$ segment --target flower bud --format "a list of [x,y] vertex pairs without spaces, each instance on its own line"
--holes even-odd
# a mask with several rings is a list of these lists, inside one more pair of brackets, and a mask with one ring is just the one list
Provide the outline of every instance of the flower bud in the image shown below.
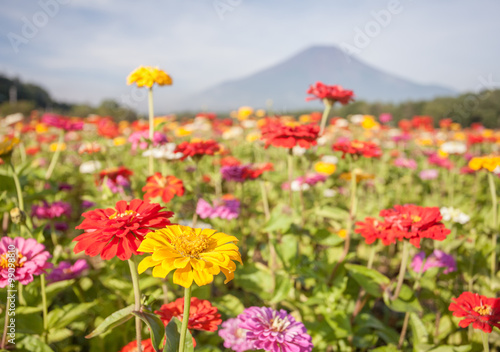
[[10,214],[11,219],[13,223],[18,224],[24,224],[26,220],[26,216],[25,212],[16,207],[16,208],[11,209]]

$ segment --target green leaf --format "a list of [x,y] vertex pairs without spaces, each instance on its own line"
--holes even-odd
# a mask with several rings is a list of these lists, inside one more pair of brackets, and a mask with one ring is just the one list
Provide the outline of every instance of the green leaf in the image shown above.
[[215,306],[223,313],[229,316],[236,316],[243,312],[245,308],[240,299],[235,296],[230,294],[227,294],[222,297],[216,301]]
[[296,236],[292,235],[284,235],[279,243],[277,241],[273,241],[275,246],[275,249],[286,270],[289,271],[288,268],[293,267],[295,264],[297,256],[298,241]]
[[457,346],[453,346],[445,345],[446,346],[441,346],[428,351],[429,352],[467,352],[472,350],[472,346],[470,345]]
[[96,302],[90,302],[92,303],[74,304],[69,304],[64,306],[60,308],[57,308],[49,312],[47,319],[48,319],[48,325],[49,329],[61,329],[66,327],[70,324],[78,319],[87,317],[87,313],[89,309],[96,305]]
[[53,330],[49,330],[48,337],[48,342],[50,343],[54,343],[62,341],[72,336],[73,336],[73,332],[71,330],[64,328],[65,329]]
[[393,301],[390,298],[390,293],[387,291],[384,292],[383,298],[385,303],[391,310],[404,313],[408,312],[419,313],[422,311],[422,307],[414,294],[414,292],[411,288],[404,284],[401,289],[399,297]]
[[421,351],[418,347],[419,344],[424,344],[428,342],[429,337],[428,333],[424,324],[418,316],[414,313],[410,313],[410,324],[412,332],[414,348],[414,352],[419,352]]
[[56,295],[62,292],[66,289],[74,285],[75,281],[76,280],[67,280],[63,281],[57,282],[47,285],[46,290],[47,300],[49,303],[53,301]]
[[149,328],[153,347],[157,352],[161,352],[161,345],[163,338],[165,334],[165,329],[164,325],[161,320],[158,316],[152,313],[145,311],[133,311],[132,314],[138,317],[144,321]]
[[352,331],[351,327],[350,320],[345,311],[335,311],[332,315],[328,314],[323,314],[324,317],[329,326],[331,327],[335,334],[335,339],[342,339],[352,335]]
[[22,340],[17,347],[20,347],[22,351],[23,350],[33,352],[54,352],[51,348],[40,339],[35,336],[29,335],[22,339]]
[[[166,337],[166,343],[163,352],[177,352],[180,344],[180,332],[182,324],[180,320],[175,317],[174,316],[165,329]],[[188,328],[186,335],[185,345],[184,352],[194,352],[193,338]]]
[[349,212],[346,210],[341,208],[335,207],[323,207],[317,210],[316,211],[316,215],[326,218],[328,218],[336,220],[345,220],[349,216]]
[[272,298],[270,302],[273,303],[277,303],[287,298],[289,293],[293,287],[293,282],[291,278],[287,275],[283,275],[277,275],[276,278],[276,285],[275,294],[273,298]]
[[115,312],[109,316],[91,333],[85,337],[89,339],[111,330],[117,326],[121,325],[127,321],[132,318],[132,312],[134,309],[134,304],[129,306]]
[[345,264],[345,267],[348,272],[359,285],[364,288],[367,293],[375,297],[382,297],[383,292],[385,287],[390,284],[390,280],[384,275],[373,269],[370,269],[364,266],[352,264]]
[[373,352],[397,352],[401,351],[397,348],[397,346],[391,344],[386,346],[375,348],[377,349],[370,350]]

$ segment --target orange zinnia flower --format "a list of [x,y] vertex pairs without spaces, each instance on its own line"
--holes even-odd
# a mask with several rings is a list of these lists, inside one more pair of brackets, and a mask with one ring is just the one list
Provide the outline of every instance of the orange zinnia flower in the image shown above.
[[163,202],[168,203],[175,195],[179,196],[183,196],[185,189],[182,180],[179,179],[173,176],[163,176],[158,172],[152,176],[148,177],[146,185],[141,189],[145,192],[144,197],[145,201],[159,196],[162,198]]

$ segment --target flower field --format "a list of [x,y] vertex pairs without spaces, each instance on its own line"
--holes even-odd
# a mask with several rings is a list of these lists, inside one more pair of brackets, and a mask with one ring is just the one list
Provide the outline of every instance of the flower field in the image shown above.
[[442,117],[416,116],[395,122],[390,114],[329,116],[333,105],[351,103],[354,92],[317,82],[303,96],[324,102],[324,111],[297,116],[280,116],[243,106],[228,118],[219,118],[213,113],[198,113],[195,118],[153,115],[153,90],[173,82],[162,70],[142,67],[129,76],[128,83],[149,90],[150,120],[118,121],[109,116],[72,117],[36,112],[23,119],[0,119],[0,214],[3,234],[0,242],[1,350],[81,352],[180,351],[270,351],[274,352],[345,351],[476,351],[500,349],[500,277],[498,273],[498,200],[500,165],[500,131],[487,129],[478,123],[466,127]]

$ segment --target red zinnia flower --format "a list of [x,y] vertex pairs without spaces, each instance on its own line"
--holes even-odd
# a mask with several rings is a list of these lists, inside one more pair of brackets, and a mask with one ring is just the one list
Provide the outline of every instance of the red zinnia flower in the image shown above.
[[156,197],[160,196],[163,202],[168,203],[175,195],[179,196],[183,196],[185,189],[182,180],[179,179],[173,176],[163,176],[158,172],[152,176],[148,177],[146,185],[142,189],[142,191],[145,192],[144,197],[145,200],[149,200]]
[[337,101],[344,105],[348,104],[349,102],[353,100],[354,95],[353,91],[344,89],[341,85],[336,85],[328,86],[321,82],[316,82],[315,86],[311,86],[307,91],[307,94],[311,94],[315,96],[306,98],[307,102],[308,101],[316,99],[327,100],[332,104]]
[[241,165],[241,161],[240,161],[236,158],[233,156],[226,156],[220,160],[220,165],[223,166],[237,166]]
[[111,259],[116,256],[122,260],[126,260],[130,258],[132,254],[138,255],[137,249],[145,236],[152,229],[159,229],[171,224],[168,218],[173,217],[173,212],[167,211],[162,211],[163,207],[158,204],[154,204],[137,199],[133,199],[128,205],[126,201],[121,201],[117,202],[115,208],[99,209],[92,210],[81,215],[86,219],[75,229],[81,229],[86,231],[74,239],[77,243],[74,249],[75,254],[83,251],[90,256],[95,256],[100,254],[102,259],[107,260]]
[[26,148],[26,154],[29,155],[35,155],[42,149],[38,146],[36,146],[32,147]]
[[439,241],[443,241],[451,231],[441,222],[442,218],[439,207],[422,207],[408,204],[406,205],[397,205],[392,209],[385,209],[380,212],[380,216],[385,218],[385,220],[389,225],[388,230],[394,233],[390,235],[399,240],[408,239],[415,247],[420,248],[420,243],[421,239],[426,238],[434,239]]
[[97,183],[102,183],[102,181],[106,178],[114,182],[116,182],[118,177],[124,178],[125,179],[129,181],[131,176],[133,175],[133,172],[129,169],[123,166],[119,166],[121,167],[116,167],[110,168],[103,170],[99,173],[98,181],[100,181]]
[[294,122],[283,123],[278,120],[268,120],[261,128],[262,140],[265,140],[265,148],[267,148],[271,145],[278,147],[282,147],[290,149],[297,145],[307,149],[317,144],[317,140],[319,132],[319,126],[312,124],[304,125]]
[[193,141],[189,142],[185,141],[178,145],[173,153],[179,153],[179,152],[183,154],[182,160],[186,159],[188,157],[195,157],[200,158],[204,155],[213,155],[218,152],[219,152],[221,148],[217,142],[213,140],[208,140],[204,141],[202,140]]
[[487,333],[491,333],[494,326],[500,329],[500,298],[490,298],[469,292],[464,292],[457,298],[453,298],[454,302],[449,305],[449,310],[453,312],[453,316],[463,318],[459,323],[460,327],[465,328],[472,324],[473,329],[480,329]]
[[395,239],[392,232],[388,230],[391,224],[388,224],[384,221],[369,217],[363,222],[356,222],[355,232],[361,234],[365,239],[366,244],[370,244],[374,243],[378,239],[382,240],[383,245],[387,246],[395,242]]
[[[154,348],[152,344],[151,338],[144,340],[141,341],[142,348],[142,352],[155,352]],[[128,344],[123,347],[120,351],[121,352],[138,352],[137,344],[137,340],[134,340]]]
[[382,155],[382,151],[378,145],[372,142],[366,142],[355,140],[352,141],[346,140],[344,141],[339,141],[335,143],[331,148],[335,151],[340,151],[343,153],[342,158],[345,158],[345,155],[348,154],[359,156],[361,155],[368,158],[374,157],[378,158]]
[[[218,326],[222,323],[221,316],[218,312],[217,308],[212,306],[210,302],[206,300],[201,300],[195,297],[192,297],[188,324],[188,329],[193,330],[199,330],[212,332],[217,330]],[[155,311],[166,326],[173,317],[177,317],[181,322],[183,318],[184,302],[184,298],[179,298],[175,301],[161,306],[160,310]]]
[[274,170],[273,164],[271,163],[264,163],[266,164],[255,165],[251,165],[242,169],[242,178],[244,179],[255,180],[265,172]]
[[97,125],[98,129],[98,134],[101,136],[112,139],[118,137],[120,134],[119,126],[110,118],[104,118],[99,121]]

